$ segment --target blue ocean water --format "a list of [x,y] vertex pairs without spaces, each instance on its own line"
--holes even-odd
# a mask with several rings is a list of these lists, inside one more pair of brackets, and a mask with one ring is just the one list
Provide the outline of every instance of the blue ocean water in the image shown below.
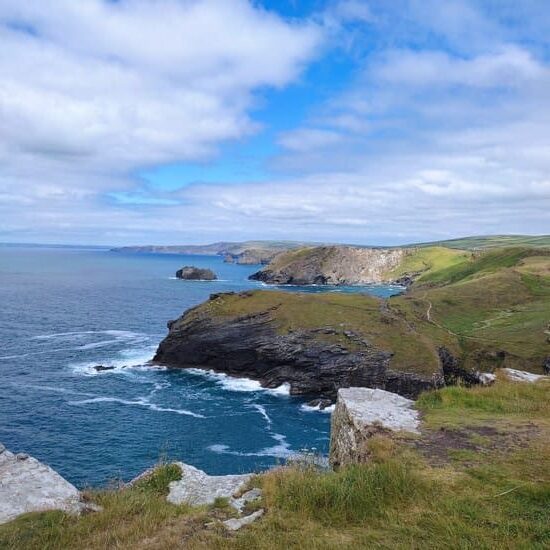
[[[215,474],[260,471],[304,449],[327,453],[330,415],[304,407],[304,400],[288,396],[284,388],[270,391],[261,389],[256,382],[195,371],[145,367],[166,332],[166,322],[181,315],[183,311],[205,300],[210,293],[263,287],[246,278],[259,267],[224,264],[221,257],[126,254],[115,253],[108,250],[0,247],[0,441],[15,452],[24,451],[47,463],[79,487],[102,485],[114,479],[130,479],[162,458],[178,459]],[[180,281],[172,276],[183,264],[212,268],[221,279],[213,282]],[[367,288],[285,287],[288,291],[365,292],[386,296],[399,291],[394,287],[373,286]],[[117,369],[98,373],[93,365],[115,365]]]

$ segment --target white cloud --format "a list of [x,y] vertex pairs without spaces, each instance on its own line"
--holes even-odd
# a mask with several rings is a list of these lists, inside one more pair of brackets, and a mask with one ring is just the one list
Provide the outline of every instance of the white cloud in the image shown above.
[[[438,0],[346,1],[331,4],[320,23],[286,21],[244,0],[82,0],[2,1],[0,10],[0,240],[50,240],[97,243],[166,243],[253,238],[278,238],[375,243],[395,243],[477,233],[550,232],[550,77],[543,23],[550,12],[503,0],[493,5],[454,0],[441,9]],[[257,89],[284,86],[296,80],[306,63],[319,56],[328,34],[346,56],[353,42],[352,62],[359,64],[356,78],[321,105],[313,105],[309,118],[278,136],[279,152],[269,163],[280,174],[263,183],[192,185],[175,192],[154,192],[138,207],[105,201],[106,193],[125,190],[129,198],[145,196],[133,175],[143,167],[176,161],[209,159],[223,141],[244,138],[259,129],[251,114]]]
[[251,93],[261,86],[282,86],[295,79],[304,64],[311,59],[322,38],[320,29],[314,25],[289,23],[242,0],[158,0],[124,0],[115,3],[102,0],[44,0],[37,2],[6,0],[0,4],[0,40],[2,47],[0,58],[0,159],[12,165],[24,164],[23,157],[41,157],[54,165],[47,177],[55,177],[55,167],[61,165],[80,166],[84,175],[87,171],[124,173],[143,165],[178,160],[194,160],[209,156],[221,141],[243,137],[257,128],[246,113],[253,100]]

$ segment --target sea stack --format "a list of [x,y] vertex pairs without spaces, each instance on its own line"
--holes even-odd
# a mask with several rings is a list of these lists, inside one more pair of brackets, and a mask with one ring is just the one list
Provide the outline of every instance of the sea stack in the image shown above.
[[176,272],[176,278],[184,280],[207,280],[209,281],[217,279],[217,275],[212,270],[205,268],[200,268],[193,266],[184,266]]

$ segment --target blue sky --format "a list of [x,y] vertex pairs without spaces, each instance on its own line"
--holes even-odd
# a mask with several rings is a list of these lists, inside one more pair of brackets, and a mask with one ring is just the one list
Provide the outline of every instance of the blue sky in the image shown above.
[[520,4],[507,0],[335,0],[331,1],[163,0],[47,0],[23,3],[5,0],[0,7],[0,180],[0,241],[106,244],[174,244],[257,238],[389,244],[489,233],[550,233],[550,80],[549,49],[550,7],[545,0],[526,0]]

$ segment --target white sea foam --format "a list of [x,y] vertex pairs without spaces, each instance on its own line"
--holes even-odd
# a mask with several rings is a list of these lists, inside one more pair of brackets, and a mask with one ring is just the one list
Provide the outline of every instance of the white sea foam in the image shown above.
[[290,385],[285,383],[275,388],[265,388],[261,386],[260,382],[247,378],[238,378],[230,376],[224,373],[217,372],[212,370],[206,370],[194,368],[190,368],[185,371],[206,378],[215,382],[226,390],[241,392],[250,392],[261,391],[281,396],[290,394]]
[[302,404],[300,407],[301,410],[305,412],[314,412],[331,413],[334,411],[335,405],[331,405],[323,409],[322,410],[320,406],[321,405],[311,406],[307,404]]
[[296,452],[292,451],[284,435],[280,434],[270,434],[280,444],[264,448],[254,452],[244,452],[231,450],[229,446],[221,444],[216,444],[208,446],[208,450],[218,454],[226,454],[235,456],[252,457],[272,457],[286,459],[296,455]]
[[197,418],[205,418],[204,415],[184,409],[177,409],[165,407],[149,402],[147,398],[141,397],[134,400],[130,400],[113,397],[101,397],[95,397],[78,401],[72,401],[68,404],[76,406],[97,403],[116,403],[124,405],[145,407],[158,412],[169,412],[177,414],[191,416]]
[[[70,367],[75,374],[87,376],[93,376],[117,373],[123,373],[130,369],[134,370],[147,369],[160,369],[165,370],[167,367],[148,365],[152,358],[157,346],[148,346],[140,349],[125,350],[119,353],[119,357],[115,359],[110,358],[71,364]],[[98,365],[102,365],[114,368],[107,370],[97,371],[94,367]]]
[[272,422],[264,406],[260,404],[252,404],[251,407],[256,409],[265,419],[267,423],[268,426],[271,426]]
[[100,330],[98,331],[77,331],[54,333],[35,336],[31,339],[36,340],[65,339],[72,339],[84,337],[93,334],[104,334],[122,339],[133,339],[137,337],[143,337],[143,334],[125,330]]

